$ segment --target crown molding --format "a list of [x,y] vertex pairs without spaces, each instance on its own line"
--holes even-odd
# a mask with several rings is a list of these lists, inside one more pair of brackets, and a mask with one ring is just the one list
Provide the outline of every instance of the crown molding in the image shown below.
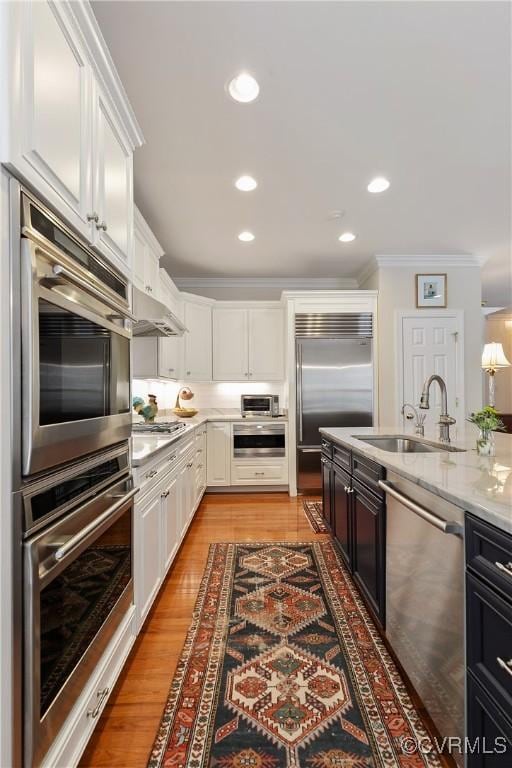
[[354,289],[358,287],[357,279],[353,278],[331,278],[283,277],[173,277],[175,284],[182,290],[204,288],[276,288],[282,290],[321,290]]
[[381,255],[377,254],[374,258],[375,263],[377,267],[412,267],[424,269],[429,268],[458,267],[481,267],[485,261],[485,259],[472,254],[411,254]]
[[124,129],[134,149],[143,145],[145,141],[143,134],[109,51],[90,3],[86,2],[72,2],[65,5],[81,36],[87,50],[90,63],[97,78],[109,96]]

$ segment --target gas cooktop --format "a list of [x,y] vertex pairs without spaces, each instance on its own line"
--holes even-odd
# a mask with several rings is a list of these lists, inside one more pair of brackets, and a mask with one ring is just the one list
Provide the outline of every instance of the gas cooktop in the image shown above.
[[169,434],[178,432],[184,429],[186,425],[183,422],[174,421],[170,422],[144,423],[132,423],[132,433],[142,433],[146,434],[157,433],[164,433]]

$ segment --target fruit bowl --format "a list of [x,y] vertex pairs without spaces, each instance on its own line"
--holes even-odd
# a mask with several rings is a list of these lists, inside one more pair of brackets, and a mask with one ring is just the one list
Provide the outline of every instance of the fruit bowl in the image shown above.
[[198,412],[198,410],[194,408],[173,407],[173,413],[180,418],[189,418],[195,416]]

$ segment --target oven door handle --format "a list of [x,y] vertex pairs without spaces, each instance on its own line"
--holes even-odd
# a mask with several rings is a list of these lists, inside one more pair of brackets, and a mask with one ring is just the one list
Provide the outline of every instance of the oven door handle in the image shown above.
[[[72,550],[103,524],[106,520],[117,512],[139,492],[139,488],[135,488],[124,494],[114,504],[109,507],[100,515],[83,528],[76,534],[69,539],[54,552],[54,559],[59,562]],[[117,499],[117,496],[112,497]]]
[[116,312],[123,318],[136,322],[135,316],[120,305],[113,301],[102,292],[61,264],[55,264],[52,269],[54,275],[57,277],[63,276],[71,282],[75,284],[83,290],[99,300]]

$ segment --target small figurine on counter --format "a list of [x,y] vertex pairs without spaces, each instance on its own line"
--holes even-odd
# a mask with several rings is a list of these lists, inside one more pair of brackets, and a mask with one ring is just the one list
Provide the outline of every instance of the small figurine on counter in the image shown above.
[[135,412],[143,417],[146,423],[153,423],[158,413],[158,406],[156,396],[152,394],[148,394],[148,404],[146,405],[141,397],[137,396],[134,397],[132,402]]

